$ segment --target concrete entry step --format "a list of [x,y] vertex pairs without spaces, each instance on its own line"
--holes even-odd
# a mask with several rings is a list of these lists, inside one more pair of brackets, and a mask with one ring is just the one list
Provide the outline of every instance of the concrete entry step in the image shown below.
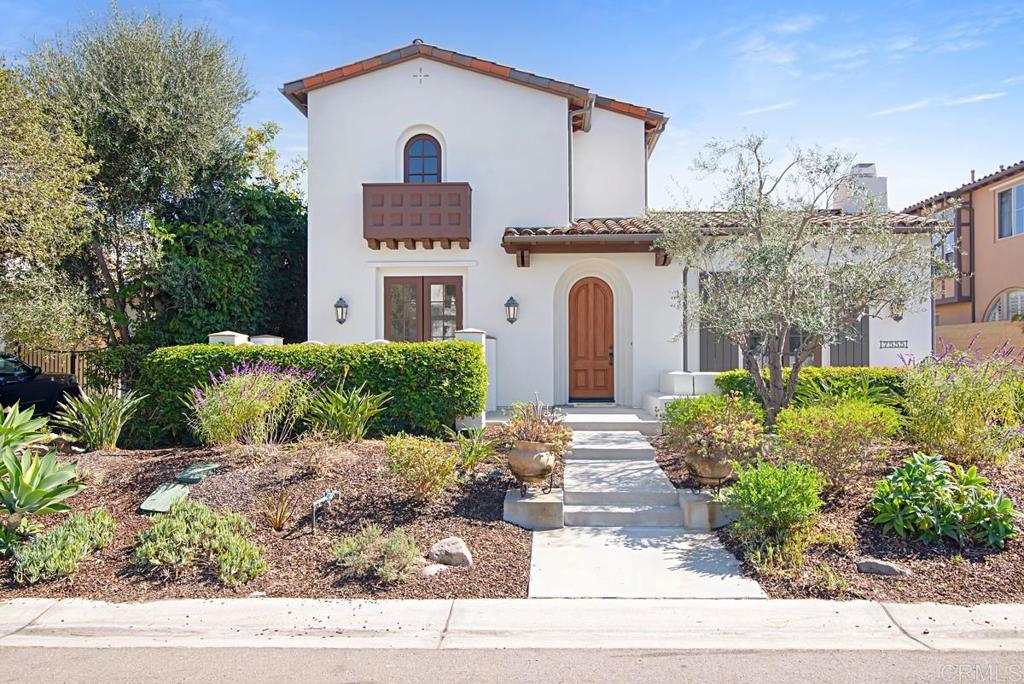
[[564,457],[569,460],[654,460],[655,450],[639,430],[619,431],[594,431],[578,430],[573,433],[571,451]]
[[662,432],[662,424],[650,414],[640,409],[624,408],[581,408],[573,407],[564,409],[565,423],[575,431],[638,431],[645,435],[656,435]]
[[564,501],[566,505],[592,505],[679,506],[678,493],[655,460],[578,460],[566,460],[564,476]]
[[571,505],[564,507],[564,524],[570,526],[593,527],[681,527],[683,523],[683,512],[680,506],[613,506]]

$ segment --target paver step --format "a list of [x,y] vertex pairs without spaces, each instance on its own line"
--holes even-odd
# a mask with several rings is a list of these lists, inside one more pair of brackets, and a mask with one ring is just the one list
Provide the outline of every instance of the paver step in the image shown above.
[[564,524],[568,526],[601,527],[680,527],[683,522],[683,512],[679,505],[651,506],[624,506],[568,505],[563,508]]
[[656,461],[647,459],[621,460],[573,460],[566,460],[563,485],[565,505],[638,505],[678,505],[678,493]]
[[647,412],[639,409],[590,409],[572,408],[565,411],[565,423],[575,431],[638,431],[646,435],[656,435],[662,432],[662,423]]
[[639,430],[619,431],[594,431],[578,430],[573,433],[571,449],[564,457],[568,460],[654,460],[656,451]]

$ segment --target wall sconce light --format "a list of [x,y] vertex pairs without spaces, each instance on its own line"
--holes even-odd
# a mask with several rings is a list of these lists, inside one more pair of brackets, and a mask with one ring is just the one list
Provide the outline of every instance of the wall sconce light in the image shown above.
[[901,303],[894,303],[890,305],[890,311],[892,319],[896,322],[900,322],[904,316],[904,305]]
[[339,324],[343,324],[347,321],[348,307],[348,303],[341,297],[339,297],[334,306],[335,307],[336,319]]
[[507,322],[511,324],[516,322],[518,318],[519,303],[517,301],[514,297],[509,297],[504,304]]

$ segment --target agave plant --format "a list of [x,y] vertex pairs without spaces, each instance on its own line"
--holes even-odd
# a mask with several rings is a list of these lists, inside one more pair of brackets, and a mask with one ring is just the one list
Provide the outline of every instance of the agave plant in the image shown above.
[[68,511],[69,507],[63,501],[81,491],[85,486],[77,480],[78,475],[76,466],[57,463],[55,450],[41,456],[24,451],[19,455],[5,452],[0,459],[2,466],[0,473],[0,515],[4,516],[0,530],[0,540],[6,548],[10,548],[26,516]]
[[23,410],[19,410],[19,404],[15,403],[6,413],[0,425],[0,456],[7,454],[18,454],[31,445],[46,441],[50,435],[47,429],[47,421],[46,417],[34,418],[34,407],[29,407]]
[[80,397],[67,397],[61,404],[59,413],[53,419],[54,424],[69,430],[87,451],[114,449],[125,425],[135,414],[139,405],[148,395],[140,395],[132,391],[117,393],[107,391],[89,395],[83,392]]

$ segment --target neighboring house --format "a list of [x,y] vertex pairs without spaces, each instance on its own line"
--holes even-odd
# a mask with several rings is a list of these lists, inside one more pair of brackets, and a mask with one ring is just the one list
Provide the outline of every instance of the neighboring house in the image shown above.
[[[1024,342],[1019,326],[1005,323],[1017,316],[1024,316],[1024,160],[990,174],[977,179],[971,171],[971,181],[955,189],[932,196],[907,208],[905,212],[922,215],[943,214],[951,221],[953,228],[940,247],[942,255],[959,273],[958,277],[941,279],[937,282],[936,309],[936,334],[961,346],[980,333],[979,342],[986,351],[1008,340],[1017,344]],[[961,327],[980,323],[1002,323],[1002,325]]]
[[[673,305],[673,290],[699,287],[700,273],[686,272],[653,246],[658,234],[647,218],[647,163],[667,122],[656,110],[596,95],[588,89],[417,42],[409,46],[285,84],[282,92],[308,117],[309,293],[308,335],[314,340],[339,343],[451,339],[461,327],[487,331],[493,407],[538,396],[546,402],[603,401],[638,407],[662,386],[666,371],[715,371],[739,366],[739,351],[702,332],[693,322],[679,338],[681,314]],[[930,351],[930,311],[909,312],[898,322],[887,316],[865,323],[863,340],[823,350],[821,363],[896,365],[904,354]],[[909,226],[922,219],[904,216]],[[347,311],[334,310],[343,298]]]

